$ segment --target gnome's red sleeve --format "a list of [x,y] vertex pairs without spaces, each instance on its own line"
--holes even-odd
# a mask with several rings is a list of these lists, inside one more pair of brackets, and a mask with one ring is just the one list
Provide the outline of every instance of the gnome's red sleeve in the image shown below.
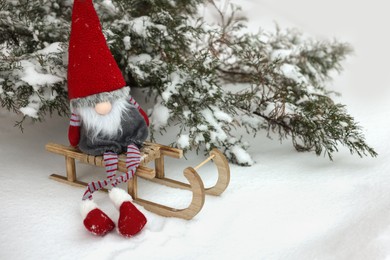
[[80,126],[81,124],[79,115],[72,113],[70,120],[70,123],[68,133],[68,138],[71,145],[71,146],[75,147],[78,145],[80,137]]
[[135,100],[136,99],[132,99],[134,98],[130,96],[130,100],[129,100],[131,104],[132,104],[138,109],[140,113],[143,117],[148,127],[149,125],[149,119],[146,113]]

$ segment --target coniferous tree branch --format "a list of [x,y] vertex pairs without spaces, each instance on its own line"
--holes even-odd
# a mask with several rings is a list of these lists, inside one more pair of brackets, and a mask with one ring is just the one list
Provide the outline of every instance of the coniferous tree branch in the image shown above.
[[[353,154],[376,156],[375,151],[367,145],[359,127],[341,104],[335,104],[332,100],[333,93],[326,88],[331,78],[331,72],[342,70],[341,62],[352,52],[350,45],[333,41],[316,41],[294,30],[283,30],[277,27],[275,32],[260,31],[256,34],[244,33],[246,18],[240,15],[240,9],[231,5],[225,5],[220,8],[211,0],[156,1],[152,0],[115,0],[95,2],[108,44],[129,85],[147,90],[149,103],[154,103],[151,114],[153,131],[163,131],[175,124],[179,132],[173,144],[184,149],[209,150],[214,147],[222,148],[231,161],[248,166],[254,162],[245,150],[248,146],[236,130],[243,127],[255,135],[263,131],[267,133],[276,132],[281,140],[290,138],[297,151],[313,151],[317,154],[325,154],[332,158],[332,154],[338,150],[339,145],[345,145]],[[72,1],[40,0],[26,0],[16,1],[0,0],[0,98],[1,106],[22,114],[22,120],[17,124],[22,128],[24,119],[29,118],[40,120],[48,113],[57,112],[62,115],[67,113],[68,105],[66,87],[67,46],[70,24]],[[206,2],[220,14],[220,25],[211,25],[198,15],[199,5]]]

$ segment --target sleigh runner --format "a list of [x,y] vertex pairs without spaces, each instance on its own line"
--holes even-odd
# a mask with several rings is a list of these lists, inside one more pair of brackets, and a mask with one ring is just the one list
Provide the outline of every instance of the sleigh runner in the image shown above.
[[[206,194],[217,196],[223,193],[229,184],[230,180],[230,169],[227,161],[224,155],[217,149],[213,149],[207,159],[195,167],[188,167],[184,169],[183,173],[189,183],[185,183],[175,180],[166,177],[164,164],[165,164],[164,157],[170,157],[178,159],[183,158],[183,151],[179,149],[173,148],[159,144],[146,142],[141,150],[141,163],[132,179],[128,180],[128,192],[132,197],[134,202],[142,206],[146,209],[157,214],[168,217],[174,217],[186,219],[191,219],[200,212],[204,204]],[[160,184],[175,188],[179,188],[188,190],[192,192],[192,200],[188,208],[180,209],[173,208],[140,198],[138,196],[138,184],[137,180],[139,177]],[[52,174],[50,178],[73,186],[84,187],[88,184],[77,179],[76,168],[76,161],[100,167],[104,167],[103,156],[94,156],[86,154],[73,147],[52,143],[46,144],[46,150],[65,157],[66,172],[66,176],[56,174]],[[213,160],[218,170],[218,179],[215,185],[205,189],[202,179],[196,171],[210,160]],[[119,156],[118,171],[123,173],[127,170],[124,159],[124,155]],[[154,161],[154,169],[147,165]]]

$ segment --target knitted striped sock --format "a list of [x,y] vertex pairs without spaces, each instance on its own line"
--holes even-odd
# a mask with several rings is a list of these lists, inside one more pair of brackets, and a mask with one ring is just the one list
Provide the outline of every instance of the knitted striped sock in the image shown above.
[[[133,145],[129,145],[127,148],[126,158],[126,162],[127,172],[120,175],[113,181],[112,180],[115,175],[115,171],[117,170],[117,166],[118,156],[114,153],[107,152],[103,155],[107,158],[107,164],[105,160],[106,171],[108,179],[102,181],[98,181],[90,182],[83,196],[82,200],[92,199],[92,193],[105,187],[112,181],[111,186],[115,187],[119,184],[127,181],[135,175],[136,169],[140,164],[141,156],[140,152],[137,146]],[[114,164],[115,160],[117,162]]]
[[129,100],[132,105],[134,105],[138,110],[140,107],[140,106],[135,100],[135,98],[134,100],[132,96],[131,95]]
[[78,114],[74,113],[72,113],[70,119],[70,125],[73,126],[80,126],[81,124],[80,116]]
[[102,180],[104,181],[97,180],[99,181],[95,181],[88,183],[88,184],[87,188],[83,196],[82,200],[90,199],[90,201],[93,197],[92,198],[92,193],[103,188],[109,184],[108,180]]
[[102,189],[108,185],[114,178],[116,172],[118,168],[118,156],[116,153],[112,152],[106,152],[103,154],[103,158],[105,166],[107,177],[107,179],[103,180],[94,181],[89,183],[87,188],[83,196],[82,200],[91,199],[92,199],[92,194],[96,191]]
[[109,151],[111,152],[105,152],[103,155],[104,162],[107,176],[108,179],[110,180],[114,177],[116,172],[118,168],[118,156],[116,153]]
[[129,145],[127,148],[126,158],[126,162],[127,172],[122,174],[116,178],[115,182],[112,183],[112,186],[115,187],[120,183],[128,181],[129,179],[133,177],[136,171],[136,169],[139,165],[141,160],[141,156],[140,151],[137,146],[133,145]]

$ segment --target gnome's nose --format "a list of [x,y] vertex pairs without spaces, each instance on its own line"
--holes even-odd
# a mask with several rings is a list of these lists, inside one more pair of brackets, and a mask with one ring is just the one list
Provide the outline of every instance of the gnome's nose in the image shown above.
[[101,102],[95,105],[95,110],[98,114],[102,115],[106,115],[111,111],[112,107],[111,103],[107,101],[108,102]]

